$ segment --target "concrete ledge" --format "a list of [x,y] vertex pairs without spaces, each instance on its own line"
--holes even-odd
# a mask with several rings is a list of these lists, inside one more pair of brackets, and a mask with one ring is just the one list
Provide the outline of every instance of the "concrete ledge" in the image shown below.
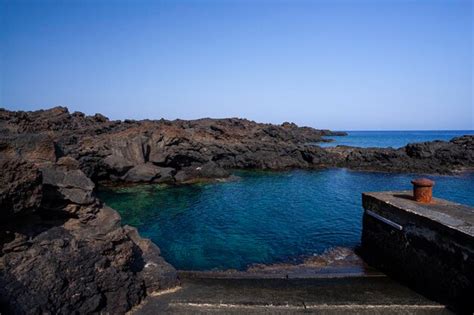
[[438,314],[453,314],[443,306],[432,301],[386,277],[363,277],[359,278],[351,277],[350,278],[314,279],[212,279],[208,278],[190,279],[183,279],[181,289],[173,293],[147,298],[141,306],[131,313],[135,315],[162,314],[291,314],[299,313],[306,314]]
[[419,292],[450,306],[459,312],[474,313],[474,208],[440,199],[434,199],[432,203],[426,204],[415,202],[408,191],[390,192],[364,193],[362,197],[365,211],[363,218],[362,247],[362,254],[365,260],[371,265],[406,283]]

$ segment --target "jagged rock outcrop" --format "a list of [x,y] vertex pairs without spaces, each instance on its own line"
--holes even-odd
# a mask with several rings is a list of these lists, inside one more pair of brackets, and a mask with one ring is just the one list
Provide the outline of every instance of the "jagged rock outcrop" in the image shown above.
[[77,169],[72,170],[64,169],[56,164],[51,166],[42,168],[41,172],[43,177],[43,185],[45,192],[46,200],[54,202],[62,202],[66,204],[71,202],[76,204],[85,205],[92,203],[94,201],[93,192],[95,185],[81,170]]
[[177,284],[176,270],[161,257],[159,250],[151,241],[141,238],[134,228],[120,225],[120,217],[117,212],[101,203],[93,194],[94,184],[78,167],[78,162],[71,158],[61,158],[57,163],[36,165],[22,160],[1,160],[2,172],[0,176],[1,189],[0,194],[0,292],[0,313],[26,314],[49,313],[58,314],[106,312],[116,314],[122,314],[139,303],[146,295],[158,290],[172,287]]
[[[323,141],[322,136],[335,134],[330,131],[297,126],[291,123],[285,123],[281,125],[261,124],[243,119],[201,119],[193,121],[176,120],[172,121],[161,120],[155,121],[110,121],[102,116],[86,116],[80,113],[70,114],[66,108],[58,107],[49,110],[30,112],[12,112],[0,109],[0,147],[4,146],[9,148],[9,156],[26,157],[37,162],[54,161],[51,156],[55,154],[59,157],[72,157],[78,161],[83,172],[94,181],[103,180],[134,182],[162,181],[166,182],[187,181],[193,177],[219,177],[228,174],[222,169],[235,168],[255,168],[278,169],[296,167],[312,167],[312,161],[322,161],[327,154],[323,149],[316,147],[306,147],[305,144]],[[197,172],[195,171],[204,165],[212,166]],[[39,147],[44,148],[45,153],[39,156]],[[154,166],[163,168],[158,171]]]
[[344,135],[326,130],[318,130],[289,123],[280,125],[262,124],[243,119],[202,119],[190,121],[176,120],[112,121],[99,114],[88,116],[78,112],[70,113],[63,107],[31,112],[14,112],[0,109],[0,266],[0,311],[22,314],[37,313],[92,313],[105,312],[121,314],[140,302],[148,293],[176,285],[177,281],[175,269],[165,262],[154,244],[140,237],[133,227],[121,227],[119,215],[94,197],[95,186],[99,181],[160,183],[177,184],[227,177],[231,168],[283,169],[296,168],[315,169],[325,167],[346,167],[354,169],[397,172],[436,173],[447,174],[474,167],[474,136],[459,137],[448,142],[440,141],[412,144],[400,149],[339,147],[325,149],[315,145],[325,135]]
[[450,174],[474,168],[474,136],[467,136],[453,138],[451,141],[435,141],[409,144],[406,146],[398,149],[388,148],[360,148],[341,146],[334,148],[328,148],[327,151],[338,156],[335,160],[335,165],[341,167],[347,167],[352,169],[365,170],[372,170],[390,172],[400,172]]
[[216,178],[229,175],[224,169],[241,168],[274,169],[337,167],[346,167],[354,169],[399,172],[438,173],[447,174],[473,167],[473,136],[464,136],[448,142],[440,141],[412,144],[400,149],[384,148],[358,148],[341,146],[334,148],[322,148],[316,145],[324,135],[344,135],[326,130],[318,130],[286,122],[281,125],[261,124],[243,119],[202,119],[190,121],[178,120],[111,121],[101,115],[89,116],[77,112],[70,114],[66,108],[58,107],[53,109],[33,112],[12,112],[0,109],[0,150],[12,157],[20,157],[40,163],[54,162],[54,157],[70,157],[76,159],[82,172],[95,182],[102,180],[129,182],[160,182],[173,183],[188,182],[205,177]]

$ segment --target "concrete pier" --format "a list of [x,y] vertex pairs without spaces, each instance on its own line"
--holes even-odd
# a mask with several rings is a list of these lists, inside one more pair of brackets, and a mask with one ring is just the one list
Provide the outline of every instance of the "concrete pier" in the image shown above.
[[426,203],[416,202],[412,196],[412,191],[364,193],[362,197],[364,210],[361,253],[366,262],[428,297],[447,305],[457,312],[472,314],[474,310],[474,208],[440,199],[433,198],[432,202]]

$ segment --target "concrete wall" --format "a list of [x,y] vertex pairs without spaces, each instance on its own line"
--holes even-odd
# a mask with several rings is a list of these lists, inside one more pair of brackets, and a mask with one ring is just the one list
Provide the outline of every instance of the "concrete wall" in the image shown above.
[[448,305],[459,312],[472,314],[474,310],[474,209],[469,207],[434,198],[433,204],[423,204],[412,201],[410,192],[384,192],[382,193],[364,193],[362,197],[364,210],[361,253],[364,259],[368,263],[430,298]]

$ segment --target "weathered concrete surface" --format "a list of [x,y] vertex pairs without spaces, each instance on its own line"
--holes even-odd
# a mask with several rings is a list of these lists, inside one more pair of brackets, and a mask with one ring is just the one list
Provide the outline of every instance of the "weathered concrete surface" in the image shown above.
[[[472,314],[474,310],[474,208],[440,199],[435,199],[429,204],[415,202],[412,197],[412,193],[407,191],[400,192],[363,193],[363,205],[366,210],[363,217],[362,252],[365,260],[370,264],[409,285],[413,288],[431,298],[449,305],[459,312]],[[391,222],[383,221],[387,219]]]
[[431,301],[385,276],[371,277],[294,279],[234,279],[188,278],[182,279],[182,285],[179,290],[147,298],[144,303],[131,312],[136,315],[159,314],[207,314],[211,313],[236,314],[253,314],[257,313],[272,314],[314,313],[323,314],[448,314],[452,313],[442,305]]

